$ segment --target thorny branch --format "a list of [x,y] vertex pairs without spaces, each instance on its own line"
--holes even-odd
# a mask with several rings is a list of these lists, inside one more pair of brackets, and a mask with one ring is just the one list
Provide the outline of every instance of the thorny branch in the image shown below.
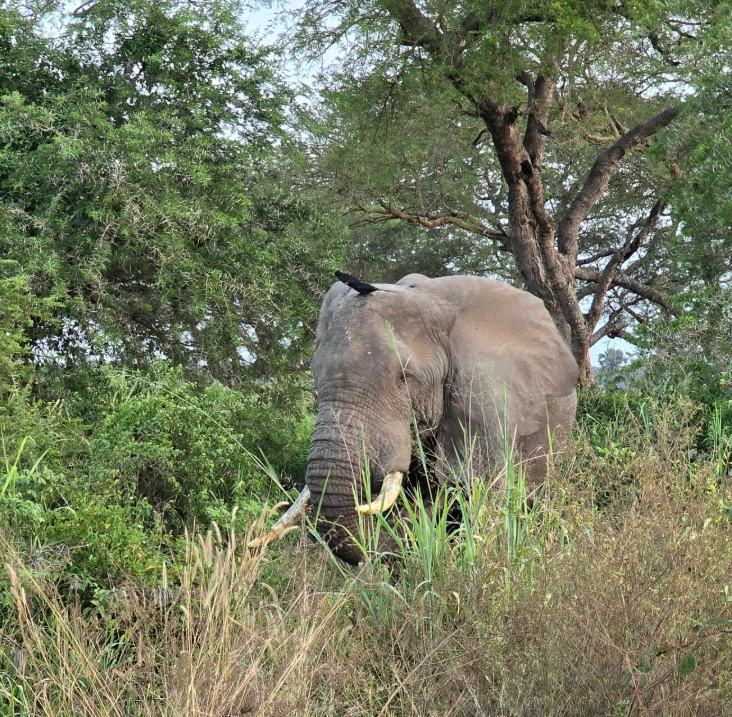
[[[677,315],[681,314],[680,310],[673,306],[665,294],[649,285],[633,279],[622,272],[617,272],[613,280],[613,285],[623,288],[656,304],[672,314]],[[584,281],[597,284],[601,280],[602,272],[595,270],[591,270],[575,267],[574,274],[574,278]]]
[[586,316],[586,320],[589,331],[593,331],[601,316],[604,306],[606,294],[621,266],[629,257],[636,253],[645,242],[657,224],[665,205],[664,201],[658,200],[652,208],[648,216],[637,233],[633,237],[632,232],[636,227],[631,227],[630,236],[622,248],[613,254],[602,271],[598,280],[591,307]]
[[604,152],[596,160],[582,188],[571,204],[567,212],[558,225],[559,252],[575,262],[578,251],[578,232],[580,224],[584,221],[591,210],[607,189],[611,177],[626,154],[644,140],[664,128],[679,114],[678,107],[670,107],[660,113],[639,123],[626,133]]
[[408,213],[394,207],[382,200],[378,200],[379,207],[367,206],[361,202],[355,201],[356,209],[364,215],[375,217],[377,221],[386,221],[397,219],[432,229],[452,225],[470,232],[477,233],[490,240],[498,242],[503,250],[510,251],[507,241],[508,237],[505,232],[487,227],[478,218],[463,212],[449,210],[443,213],[436,212]]

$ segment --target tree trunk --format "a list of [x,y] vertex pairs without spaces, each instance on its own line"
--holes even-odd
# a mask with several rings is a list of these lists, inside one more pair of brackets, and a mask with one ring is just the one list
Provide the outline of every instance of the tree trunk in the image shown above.
[[482,103],[480,113],[492,138],[504,179],[508,185],[509,227],[509,246],[527,290],[542,299],[560,332],[570,345],[580,368],[580,382],[584,383],[591,375],[589,349],[591,329],[582,313],[574,288],[574,264],[559,255],[555,245],[556,223],[546,210],[540,174],[546,136],[538,129],[544,127],[548,119],[548,109],[555,90],[554,81],[541,76],[536,83],[531,82],[530,95],[539,106],[532,107],[524,137],[520,136],[515,108],[500,107],[490,103]]

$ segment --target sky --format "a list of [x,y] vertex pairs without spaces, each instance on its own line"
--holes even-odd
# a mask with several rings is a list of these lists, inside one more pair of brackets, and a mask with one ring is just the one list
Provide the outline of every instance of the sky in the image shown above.
[[[244,15],[243,19],[250,35],[255,39],[262,41],[266,44],[272,43],[281,34],[286,30],[294,18],[294,11],[300,8],[305,4],[304,0],[297,0],[289,1],[285,0],[277,3],[275,7],[264,7],[256,3],[249,6]],[[622,339],[609,339],[605,337],[590,349],[590,355],[593,365],[597,366],[599,356],[610,347],[621,350],[628,354],[635,354],[635,346]],[[306,67],[289,63],[286,69],[289,80],[296,82],[300,81],[310,84],[309,80],[313,79],[316,73],[322,70],[323,66],[319,63],[317,67]]]

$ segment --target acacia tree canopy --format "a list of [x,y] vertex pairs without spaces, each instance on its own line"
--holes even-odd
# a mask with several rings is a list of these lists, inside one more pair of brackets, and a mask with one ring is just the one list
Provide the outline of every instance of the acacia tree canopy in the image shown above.
[[159,356],[234,384],[247,377],[271,378],[300,362],[307,347],[329,256],[338,246],[326,215],[301,195],[294,181],[299,155],[282,126],[289,95],[272,67],[271,52],[253,47],[238,22],[239,4],[227,1],[201,5],[177,0],[98,1],[85,3],[69,13],[67,3],[43,3],[35,15],[8,8],[0,10],[0,257],[28,282],[28,290],[47,309],[31,312],[28,339],[35,352],[74,363],[100,358],[141,366]]
[[645,322],[660,312],[678,312],[677,294],[685,287],[687,274],[679,271],[679,245],[690,241],[671,202],[692,157],[663,133],[700,91],[700,69],[728,49],[730,19],[720,3],[666,2],[572,2],[449,2],[310,0],[302,11],[295,46],[316,56],[335,44],[341,52],[330,73],[321,78],[324,105],[315,132],[321,173],[351,211],[353,220],[373,236],[374,225],[403,222],[438,232],[435,244],[461,233],[476,247],[491,247],[493,259],[485,269],[516,279],[542,299],[570,343],[584,373],[590,370],[588,348],[605,336],[622,335],[632,322]]

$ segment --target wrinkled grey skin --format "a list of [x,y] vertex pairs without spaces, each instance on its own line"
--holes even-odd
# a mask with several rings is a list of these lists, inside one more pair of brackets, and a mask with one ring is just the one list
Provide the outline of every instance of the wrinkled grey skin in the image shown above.
[[[444,480],[455,466],[470,461],[470,475],[481,476],[502,466],[504,435],[508,435],[515,450],[526,463],[529,483],[536,485],[544,479],[550,433],[554,452],[562,446],[575,419],[577,365],[539,298],[500,282],[478,277],[457,276],[432,279],[415,273],[364,297],[340,283],[332,285],[322,305],[312,368],[316,383],[318,404],[317,419],[309,453],[306,480],[315,507],[320,506],[319,529],[337,556],[354,564],[364,557],[348,536],[358,534],[354,495],[362,504],[377,496],[384,476],[393,471],[409,472],[414,436],[412,415],[416,416],[421,437],[435,447],[434,481]],[[370,466],[372,495],[365,495],[361,477],[365,458]]]

